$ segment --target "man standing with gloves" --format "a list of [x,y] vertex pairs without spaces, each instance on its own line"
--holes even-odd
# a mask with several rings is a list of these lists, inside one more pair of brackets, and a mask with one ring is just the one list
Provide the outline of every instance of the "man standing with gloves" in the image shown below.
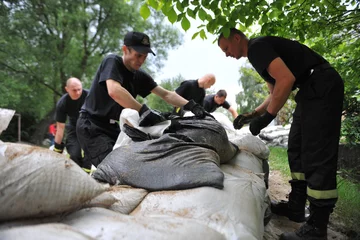
[[[85,171],[89,173],[91,169],[91,162],[87,161],[83,158],[79,141],[78,140],[76,132],[76,123],[79,116],[79,111],[84,102],[86,97],[88,94],[88,90],[83,89],[81,81],[79,79],[72,77],[67,80],[66,84],[65,89],[67,93],[62,96],[57,103],[56,108],[56,114],[55,118],[56,122],[56,132],[54,142],[54,152],[62,153],[65,147],[70,156],[70,158],[78,164]],[[65,144],[62,142],[66,131],[66,139]],[[65,125],[67,118],[68,116],[68,123]]]
[[255,69],[267,83],[270,93],[266,100],[251,113],[241,114],[234,120],[234,126],[237,130],[249,122],[251,134],[256,135],[273,120],[288,98],[292,90],[300,88],[295,98],[297,105],[293,115],[293,120],[289,134],[288,151],[288,158],[292,177],[291,184],[291,191],[288,202],[275,203],[271,205],[273,213],[286,216],[291,220],[298,222],[305,222],[305,208],[306,198],[310,203],[310,216],[302,227],[295,232],[282,234],[280,239],[327,239],[327,227],[330,215],[333,210],[338,197],[336,179],[338,148],[344,92],[343,80],[333,67],[321,56],[306,46],[298,42],[283,38],[270,36],[254,38],[249,40],[241,31],[233,28],[227,38],[221,34],[218,40],[218,45],[226,55],[238,59],[246,56]]
[[177,107],[183,107],[185,110],[192,111],[197,117],[204,118],[206,114],[205,110],[198,104],[193,101],[188,101],[174,92],[165,89],[157,85],[153,78],[142,70],[140,68],[147,58],[148,53],[155,55],[150,46],[150,39],[146,34],[139,32],[129,32],[124,36],[123,57],[113,54],[106,56],[100,65],[97,71],[85,102],[80,111],[80,117],[77,123],[77,131],[79,139],[85,154],[85,158],[89,159],[95,167],[111,152],[120,132],[117,122],[123,109],[130,108],[139,112],[140,118],[139,126],[150,126],[165,120],[163,116],[150,109],[145,104],[141,104],[135,99],[138,94],[144,98],[151,93],[156,94],[170,104]]

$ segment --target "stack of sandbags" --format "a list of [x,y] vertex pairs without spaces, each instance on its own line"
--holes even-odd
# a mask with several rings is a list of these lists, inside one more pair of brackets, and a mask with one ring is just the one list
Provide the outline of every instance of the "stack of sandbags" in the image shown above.
[[260,138],[269,146],[276,146],[287,147],[288,141],[288,137],[291,125],[286,125],[284,126],[278,125],[274,126],[270,126],[263,129],[259,135]]
[[[180,190],[153,191],[122,185],[106,187],[92,179],[72,161],[46,149],[42,151],[36,148],[32,150],[32,146],[23,146],[6,149],[6,159],[2,163],[0,167],[7,170],[6,175],[0,175],[1,179],[15,178],[13,185],[0,183],[0,191],[4,188],[7,201],[13,201],[13,205],[4,203],[10,209],[17,205],[22,206],[22,210],[26,213],[27,220],[6,221],[0,224],[0,239],[144,239],[262,239],[264,230],[264,216],[269,204],[266,187],[263,180],[265,170],[261,164],[267,158],[269,153],[267,147],[259,139],[252,136],[241,136],[237,135],[229,140],[240,149],[239,153],[225,164],[215,164],[224,177],[223,182],[223,189],[206,186]],[[165,137],[147,141],[150,146],[159,146],[164,147],[174,133],[165,133]],[[152,150],[147,153],[155,161],[162,156],[155,157],[156,148],[150,148],[144,147],[141,151]],[[28,202],[41,200],[46,206],[50,206],[45,194],[55,204],[48,208]],[[174,138],[172,144],[187,147],[189,142]],[[14,168],[6,167],[13,159],[22,164],[18,164],[18,171]],[[212,178],[206,170],[199,173],[200,179]],[[43,214],[36,210],[39,206],[48,213]],[[38,193],[36,198],[32,198],[31,192]],[[187,157],[184,150],[184,155],[179,156],[179,160]],[[206,148],[217,154],[214,147]],[[128,161],[133,160],[132,155],[127,155]],[[127,171],[129,177],[135,172]],[[65,207],[60,201],[64,201],[68,203]],[[26,202],[32,213],[24,206]],[[79,198],[73,199],[76,191]],[[14,195],[13,199],[9,199],[10,193]],[[177,182],[175,174],[174,179],[169,181]],[[121,147],[130,147],[128,143]],[[26,164],[31,158],[32,164]],[[53,163],[49,159],[57,159]],[[14,192],[10,192],[10,188],[14,188]],[[54,215],[53,217],[39,217]],[[65,181],[64,176],[70,179]],[[165,157],[167,151],[163,151]],[[41,188],[37,186],[46,186]]]

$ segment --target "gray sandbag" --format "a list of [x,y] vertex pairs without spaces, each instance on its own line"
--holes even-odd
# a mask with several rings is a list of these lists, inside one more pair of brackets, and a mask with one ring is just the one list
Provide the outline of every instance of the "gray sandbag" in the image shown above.
[[195,117],[185,117],[173,119],[170,126],[165,131],[165,133],[172,133],[181,134],[187,136],[191,138],[196,142],[201,143],[205,143],[213,147],[218,154],[220,158],[220,164],[225,163],[231,160],[235,156],[238,151],[237,147],[229,141],[227,134],[223,126],[216,120],[210,117],[207,117],[203,119],[199,119]]
[[206,144],[194,142],[185,136],[176,134],[165,134],[157,139],[140,142],[136,142],[114,149],[98,166],[93,176],[96,180],[112,184],[129,185],[133,187],[142,188],[149,190],[176,190],[192,188],[203,186],[210,186],[221,189],[223,188],[223,180],[224,176],[219,167],[219,157],[212,147]]

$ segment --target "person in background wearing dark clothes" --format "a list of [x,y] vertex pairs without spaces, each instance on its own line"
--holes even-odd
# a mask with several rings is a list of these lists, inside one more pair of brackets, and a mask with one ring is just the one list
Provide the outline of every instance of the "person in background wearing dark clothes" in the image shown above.
[[[83,89],[81,81],[79,79],[72,77],[67,80],[66,84],[65,89],[67,93],[62,96],[57,103],[56,108],[56,114],[55,118],[56,122],[56,131],[54,147],[54,152],[62,153],[65,147],[70,156],[70,158],[74,161],[87,172],[89,173],[91,169],[91,162],[87,161],[83,158],[81,148],[76,132],[76,125],[79,114],[80,109],[84,102],[86,97],[88,94],[88,90]],[[66,134],[66,139],[65,143],[63,142],[64,136]],[[65,125],[67,118],[69,119],[65,127]]]
[[215,111],[217,108],[222,107],[228,110],[232,115],[234,119],[238,116],[238,114],[235,108],[234,108],[226,101],[227,93],[225,90],[220,90],[215,94],[208,95],[204,98],[203,105],[205,110],[210,113]]
[[[196,80],[188,80],[181,82],[180,86],[175,90],[175,92],[184,98],[188,100],[193,100],[197,103],[201,105],[203,105],[203,101],[205,97],[206,92],[205,89],[207,89],[211,87],[215,83],[216,79],[214,74],[207,74],[203,76]],[[178,107],[175,107],[173,113],[174,114],[179,116],[183,116],[185,112],[184,112],[182,108]]]
[[123,109],[128,108],[138,111],[140,116],[139,126],[151,126],[165,120],[164,116],[148,108],[146,104],[141,104],[135,99],[138,94],[144,98],[151,93],[154,93],[173,106],[178,107],[183,107],[185,110],[192,111],[196,117],[204,118],[206,113],[202,106],[193,101],[189,101],[183,98],[173,91],[168,91],[157,84],[150,75],[140,69],[150,52],[155,55],[150,46],[150,39],[146,34],[139,32],[129,32],[125,35],[124,44],[122,48],[123,56],[121,57],[115,54],[110,54],[104,58],[97,71],[85,102],[81,109],[80,117],[77,123],[77,131],[79,139],[85,154],[85,158],[89,159],[96,168],[110,152],[111,152],[120,132],[120,128],[117,122]]
[[[240,128],[246,122],[250,122],[250,130],[252,134],[256,135],[273,120],[288,98],[292,90],[299,88],[295,98],[297,104],[294,113],[289,135],[288,150],[288,158],[292,180],[290,180],[291,190],[288,201],[274,202],[271,206],[273,213],[286,216],[291,220],[297,222],[307,221],[296,232],[284,233],[279,238],[284,240],[299,239],[327,239],[327,228],[329,217],[335,206],[338,196],[336,178],[338,151],[344,93],[344,87],[343,80],[335,69],[321,56],[314,51],[299,42],[279,37],[267,36],[249,39],[240,31],[233,28],[227,38],[220,34],[218,41],[218,45],[226,55],[238,59],[246,56],[255,69],[267,83],[270,93],[267,99],[251,113],[241,114],[233,123],[235,128]],[[305,206],[307,198],[310,203],[310,217],[305,220]]]

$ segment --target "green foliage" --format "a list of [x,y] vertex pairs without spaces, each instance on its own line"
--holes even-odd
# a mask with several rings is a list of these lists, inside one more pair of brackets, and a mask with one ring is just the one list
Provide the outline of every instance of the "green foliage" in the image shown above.
[[342,124],[341,135],[344,137],[340,140],[348,144],[355,145],[360,143],[360,116],[358,115],[353,115],[355,116],[345,117],[345,118],[342,122]]
[[[0,2],[0,76],[2,83],[0,87],[0,107],[15,109],[19,113],[31,116],[37,124],[45,118],[53,118],[50,114],[60,96],[65,92],[64,87],[67,79],[72,76],[77,77],[83,81],[84,87],[88,88],[103,57],[109,53],[120,53],[123,38],[127,31],[133,30],[146,32],[150,36],[153,49],[156,53],[156,57],[149,56],[144,68],[152,74],[162,68],[167,56],[168,50],[179,45],[182,38],[179,31],[162,20],[166,17],[160,12],[151,11],[146,5],[142,5],[140,0],[130,1],[123,0],[119,1],[103,0],[92,1],[88,0],[59,1],[47,0],[6,0]],[[139,10],[148,17],[146,21],[138,14]],[[40,131],[44,131],[44,127]]]
[[[153,109],[155,109],[162,112],[172,112],[173,108],[174,107],[170,105],[162,99],[156,95],[152,94],[147,97],[147,99],[146,104]],[[180,84],[181,82],[185,80],[181,75],[179,75],[171,79],[166,79],[161,81],[160,86],[170,91],[174,91]]]
[[[250,1],[236,0],[232,1],[226,0],[194,0],[190,1],[184,0],[153,0],[146,3],[151,7],[161,9],[167,17],[172,19],[171,23],[179,22],[186,16],[199,19],[202,23],[198,27],[198,31],[194,33],[192,38],[199,37],[206,40],[208,34],[218,34],[222,32],[225,36],[229,36],[229,28],[235,27],[252,37],[262,35],[273,35],[298,40],[305,43],[327,59],[339,72],[345,82],[344,118],[349,119],[358,115],[360,111],[360,73],[359,69],[360,63],[360,2],[356,0],[349,0],[335,1],[321,0],[317,1],[281,0],[268,1],[264,0],[254,0]],[[359,133],[360,129],[354,129],[351,134],[347,129],[342,132],[349,135],[348,140],[358,144],[359,140],[354,133]],[[238,102],[248,97],[246,93],[239,95]],[[282,114],[284,120],[289,117],[289,111],[285,110],[286,114]],[[242,103],[241,108],[247,107],[246,103]],[[165,10],[171,8],[171,13]],[[250,106],[255,100],[250,100]],[[348,121],[355,122],[356,119]],[[288,104],[292,105],[291,100]]]
[[236,102],[238,105],[237,111],[240,113],[251,112],[265,100],[268,95],[268,90],[267,86],[265,82],[255,70],[251,66],[240,67],[240,79],[238,80],[239,84],[244,90],[236,95]]

